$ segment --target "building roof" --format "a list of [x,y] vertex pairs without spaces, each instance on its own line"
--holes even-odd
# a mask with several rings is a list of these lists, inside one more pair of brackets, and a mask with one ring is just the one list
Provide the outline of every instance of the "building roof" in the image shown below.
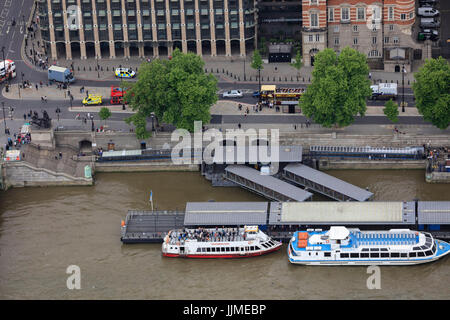
[[418,224],[450,224],[450,201],[418,201]]
[[269,224],[301,224],[306,225],[310,224],[314,225],[353,224],[414,224],[414,212],[410,212],[415,202],[321,202],[286,202],[280,203],[272,202],[270,207]]
[[365,201],[371,197],[373,193],[332,176],[302,164],[289,164],[283,169],[294,174],[338,192],[358,201]]
[[225,168],[225,171],[230,172],[236,175],[263,187],[271,190],[283,195],[295,201],[304,201],[312,197],[312,194],[281,180],[269,175],[262,175],[259,171],[243,165],[230,165]]
[[241,225],[265,225],[267,220],[268,202],[188,202],[186,205],[185,218],[184,223],[186,226],[191,225]]
[[[225,163],[229,164],[246,163],[255,163],[260,162],[264,163],[293,162],[302,162],[302,146],[267,146],[261,145],[259,146],[223,146],[222,149],[217,149],[214,155],[213,160],[214,163]],[[269,158],[264,159],[265,154]],[[260,152],[262,152],[262,157],[260,157]],[[268,149],[262,149],[266,147]],[[276,153],[278,150],[278,156]]]

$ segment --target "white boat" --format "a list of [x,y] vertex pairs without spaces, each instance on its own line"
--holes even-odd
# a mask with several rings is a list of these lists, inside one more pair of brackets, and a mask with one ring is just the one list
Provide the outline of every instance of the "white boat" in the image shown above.
[[200,258],[234,258],[249,257],[261,255],[278,250],[282,245],[282,243],[272,239],[267,235],[259,230],[258,226],[246,226],[243,228],[204,228],[171,230],[164,238],[162,246],[162,256],[173,257]]
[[342,226],[332,226],[327,232],[320,229],[311,229],[295,232],[289,243],[288,250],[289,261],[294,264],[315,265],[409,265],[425,263],[434,261],[450,253],[450,244],[440,240],[434,239],[430,233],[414,231],[407,229],[393,229],[386,231],[361,231],[357,229],[348,229]]

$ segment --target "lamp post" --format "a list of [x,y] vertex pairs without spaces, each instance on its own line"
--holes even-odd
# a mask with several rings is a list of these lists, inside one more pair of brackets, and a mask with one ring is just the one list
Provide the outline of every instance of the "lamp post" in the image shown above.
[[261,68],[259,66],[258,71],[258,79],[259,85],[258,92],[259,90],[258,100],[260,104],[261,101],[261,81],[260,72]]
[[244,56],[244,81],[246,81],[246,67],[245,69],[246,63],[246,56]]
[[5,104],[3,100],[2,103],[3,116],[4,124],[4,130],[5,134],[7,134],[6,121],[5,108],[4,104]]
[[99,57],[97,55],[96,57],[97,65],[98,79],[99,77],[99,66],[98,61]]
[[405,112],[405,100],[404,87],[405,89],[404,82],[404,76],[406,72],[406,70],[404,64],[402,66],[402,112]]
[[155,116],[153,111],[151,114],[152,126],[152,132],[156,131],[155,130],[154,125],[154,120]]
[[92,115],[90,116],[91,120],[91,131],[94,132],[95,131],[94,126],[94,120],[93,122],[94,116]]

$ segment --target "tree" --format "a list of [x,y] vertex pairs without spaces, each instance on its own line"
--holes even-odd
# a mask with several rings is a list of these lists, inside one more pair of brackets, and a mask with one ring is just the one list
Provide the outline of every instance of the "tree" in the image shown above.
[[390,100],[386,102],[385,107],[383,110],[384,113],[390,121],[394,123],[398,122],[398,116],[399,114],[398,105],[390,99]]
[[211,117],[210,112],[210,107],[217,102],[217,80],[213,75],[204,73],[204,61],[198,56],[192,53],[185,54],[176,49],[173,53],[171,60],[163,60],[155,59],[151,63],[145,62],[139,68],[139,79],[134,83],[127,82],[124,86],[128,88],[125,98],[132,110],[137,112],[125,121],[136,126],[136,134],[142,137],[150,136],[146,129],[147,119],[153,112],[161,122],[173,124],[178,128],[183,128],[193,132],[195,121],[209,122]]
[[253,54],[252,59],[251,67],[256,70],[260,70],[264,69],[263,64],[263,62],[260,54],[258,50],[255,50]]
[[445,129],[449,126],[450,122],[450,64],[444,58],[440,57],[437,59],[428,59],[420,70],[414,74],[416,82],[412,85],[416,102],[416,106],[420,114],[423,115],[424,120],[429,121],[438,128]]
[[302,67],[303,66],[301,53],[300,49],[296,51],[298,52],[297,53],[295,58],[295,62],[290,64],[292,66],[298,70],[298,74],[300,77],[300,70]]
[[299,104],[304,114],[308,117],[313,118],[315,122],[327,127],[332,127],[334,124],[341,127],[350,125],[358,114],[364,116],[366,109],[366,100],[371,94],[370,82],[368,78],[369,69],[365,55],[353,49],[346,47],[342,51],[338,57],[333,49],[326,49],[320,52],[316,55],[311,85],[307,89],[305,93],[301,96]]
[[112,114],[109,108],[105,107],[102,107],[99,112],[99,117],[106,122],[106,120],[110,117],[111,117]]

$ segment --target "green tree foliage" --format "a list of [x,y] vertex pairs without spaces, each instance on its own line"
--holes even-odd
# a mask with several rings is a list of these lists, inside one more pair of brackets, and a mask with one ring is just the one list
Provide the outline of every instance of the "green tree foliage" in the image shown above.
[[260,70],[264,69],[263,64],[263,62],[260,54],[258,50],[255,50],[253,54],[252,59],[251,68],[255,69],[256,70],[260,69]]
[[303,66],[301,53],[300,49],[296,52],[295,62],[290,64],[292,66],[297,69],[300,74],[300,70],[302,67]]
[[105,107],[102,107],[99,112],[99,116],[102,120],[106,121],[109,117],[111,117],[112,114],[109,108]]
[[450,124],[450,64],[444,58],[440,57],[437,59],[428,59],[420,70],[414,74],[416,81],[413,85],[413,89],[416,102],[416,106],[420,114],[422,114],[425,120],[430,122],[437,127],[441,129],[446,129]]
[[150,63],[144,62],[139,69],[139,79],[136,83],[127,82],[122,85],[128,88],[125,98],[131,109],[137,113],[127,119],[127,123],[133,123],[136,127],[136,134],[141,138],[147,138],[149,134],[146,129],[147,118],[153,112],[160,121],[173,124],[178,128],[183,128],[193,132],[194,126],[194,121],[201,121],[207,124],[210,120],[210,107],[217,102],[217,80],[213,75],[204,73],[204,61],[198,56],[192,53],[185,54],[176,49],[171,60],[154,60]]
[[325,127],[331,127],[336,124],[341,127],[350,125],[358,114],[364,116],[366,109],[366,99],[371,95],[370,82],[368,78],[369,69],[365,55],[353,49],[347,47],[342,50],[338,58],[333,49],[326,49],[318,53],[315,57],[314,69],[312,73],[313,78],[312,82],[300,99],[300,105],[304,114]]
[[398,116],[399,114],[398,105],[390,99],[390,100],[386,102],[385,107],[383,110],[384,114],[386,115],[388,119],[394,123],[398,122]]

